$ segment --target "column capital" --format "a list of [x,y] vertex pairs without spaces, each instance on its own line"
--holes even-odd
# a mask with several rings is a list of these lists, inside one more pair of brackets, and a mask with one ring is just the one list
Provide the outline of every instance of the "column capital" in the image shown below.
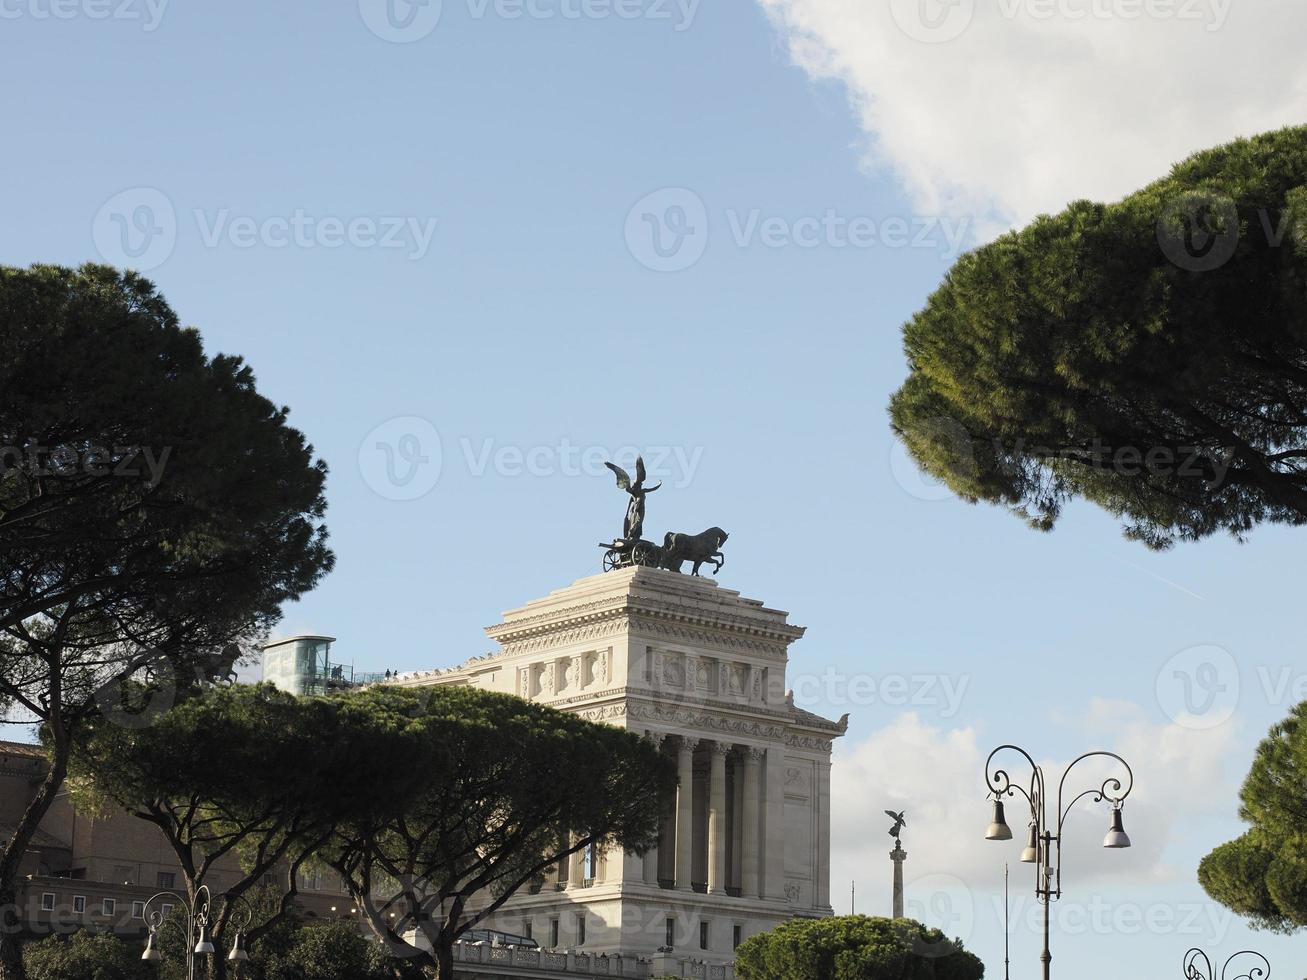
[[744,761],[748,764],[759,764],[764,760],[767,750],[761,747],[753,746],[745,746],[743,751],[744,757]]
[[681,749],[692,752],[696,749],[700,741],[697,737],[683,735],[679,736]]
[[663,732],[657,732],[650,730],[645,730],[642,736],[656,748],[660,748],[667,737],[667,734]]
[[724,756],[729,755],[733,748],[733,743],[716,740],[710,741],[710,751],[715,755],[719,755]]

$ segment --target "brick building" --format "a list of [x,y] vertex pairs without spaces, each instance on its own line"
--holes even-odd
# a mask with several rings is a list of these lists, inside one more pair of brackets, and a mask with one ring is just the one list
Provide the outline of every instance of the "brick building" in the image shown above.
[[[65,788],[56,799],[21,864],[18,902],[27,928],[35,936],[86,928],[140,936],[146,932],[145,904],[155,893],[172,890],[184,894],[185,884],[175,855],[157,827],[122,811],[97,818],[77,812]],[[39,746],[0,741],[0,835],[9,838],[44,776],[47,763]],[[303,876],[300,882],[300,905],[306,918],[324,920],[351,917],[351,902],[337,879],[319,872]],[[217,864],[207,883],[216,895],[239,874],[234,855]]]

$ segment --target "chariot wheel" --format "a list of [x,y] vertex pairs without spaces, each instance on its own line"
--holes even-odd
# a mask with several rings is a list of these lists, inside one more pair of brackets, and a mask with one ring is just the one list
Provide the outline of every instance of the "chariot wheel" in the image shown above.
[[605,572],[621,567],[622,563],[622,555],[617,549],[610,549],[603,555],[602,566]]
[[646,542],[639,542],[631,549],[631,560],[634,565],[650,567],[656,567],[659,563],[658,548]]

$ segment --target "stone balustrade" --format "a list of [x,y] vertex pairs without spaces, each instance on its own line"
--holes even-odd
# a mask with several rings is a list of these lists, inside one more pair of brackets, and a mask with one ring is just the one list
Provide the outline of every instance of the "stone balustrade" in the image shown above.
[[734,980],[734,971],[730,966],[693,962],[670,956],[660,956],[652,960],[631,956],[592,954],[574,951],[531,949],[479,942],[475,943],[457,943],[454,948],[454,960],[459,973],[470,977],[501,978],[539,978],[584,976],[595,977],[625,977],[649,980],[668,976],[690,978],[697,980]]

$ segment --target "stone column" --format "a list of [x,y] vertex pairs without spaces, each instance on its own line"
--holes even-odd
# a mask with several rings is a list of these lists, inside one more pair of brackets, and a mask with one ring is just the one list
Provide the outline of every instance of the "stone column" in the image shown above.
[[[569,860],[568,890],[584,888],[584,872],[585,848],[571,854]],[[570,843],[575,847],[576,841],[575,835]]]
[[764,751],[758,748],[750,747],[745,750],[743,771],[742,840],[742,870],[741,888],[743,898],[756,898],[760,897],[759,864],[760,769]]
[[678,768],[679,784],[677,801],[675,883],[677,889],[688,891],[692,890],[693,841],[693,753],[699,741],[694,738],[681,736],[678,748]]
[[[664,842],[660,834],[659,844],[645,854],[643,859],[642,878],[643,882],[657,886],[658,882],[659,855]],[[660,748],[665,738],[663,733],[647,731],[645,735],[656,748]]]
[[785,814],[783,788],[785,765],[784,748],[774,744],[766,750],[764,776],[763,834],[762,838],[763,870],[761,886],[762,898],[784,898]]
[[726,890],[726,848],[729,833],[726,818],[726,778],[725,761],[731,747],[727,742],[715,741],[710,745],[709,804],[708,852],[708,885],[707,890],[709,894],[724,894]]
[[892,901],[893,919],[900,919],[904,917],[904,903],[903,864],[907,857],[907,853],[903,849],[900,841],[896,840],[895,849],[889,854],[894,865],[893,874],[893,888]]

